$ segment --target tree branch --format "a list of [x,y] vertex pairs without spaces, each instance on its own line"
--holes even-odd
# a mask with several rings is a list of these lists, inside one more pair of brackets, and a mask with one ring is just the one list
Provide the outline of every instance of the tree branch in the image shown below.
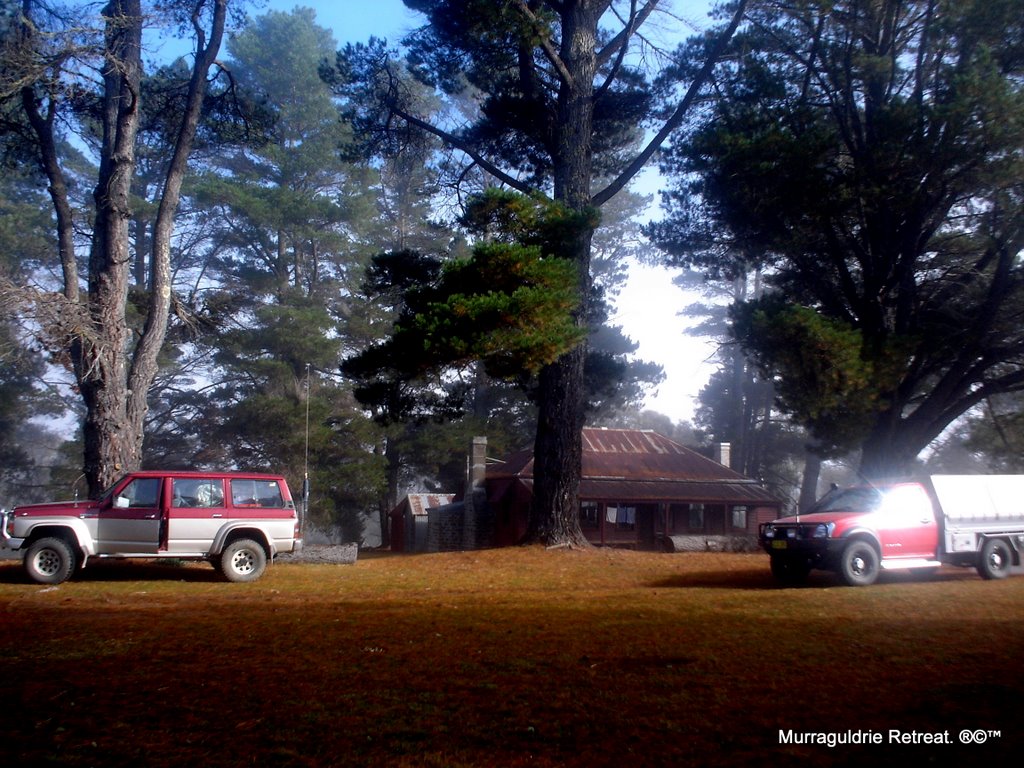
[[563,61],[552,45],[544,27],[524,0],[514,0],[514,4],[530,23],[537,36],[545,56],[556,70],[563,81],[570,86],[574,84],[574,79]]
[[691,83],[684,97],[656,135],[616,179],[592,198],[592,205],[600,207],[626,186],[641,170],[674,130],[679,126],[698,96],[739,25],[745,13],[748,0],[740,0],[728,27],[715,43],[700,71]]
[[528,195],[536,194],[536,189],[500,169],[475,148],[455,134],[444,130],[423,119],[418,117],[400,106],[398,102],[396,81],[389,66],[384,65],[389,79],[389,94],[386,101],[389,112],[407,123],[439,138],[445,143],[469,156],[476,164],[499,181],[518,191]]
[[662,0],[648,0],[642,9],[636,12],[636,0],[631,1],[631,10],[628,24],[606,44],[604,48],[597,53],[597,63],[599,67],[607,63],[613,55],[617,55],[620,63],[628,46],[629,40],[637,29],[641,27]]

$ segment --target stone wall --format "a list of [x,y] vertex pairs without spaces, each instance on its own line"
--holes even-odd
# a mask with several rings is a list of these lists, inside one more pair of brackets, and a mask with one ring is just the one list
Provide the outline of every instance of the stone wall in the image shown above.
[[463,550],[464,524],[464,505],[462,501],[433,508],[427,510],[427,544],[426,548],[428,552],[458,551]]
[[667,537],[666,544],[671,552],[755,552],[760,551],[756,535],[674,535]]

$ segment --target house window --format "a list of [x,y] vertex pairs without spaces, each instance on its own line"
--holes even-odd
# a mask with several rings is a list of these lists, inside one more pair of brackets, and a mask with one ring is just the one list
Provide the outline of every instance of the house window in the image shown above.
[[688,527],[691,529],[704,529],[704,504],[690,504],[688,514]]
[[748,511],[746,506],[734,506],[732,509],[732,527],[735,529],[741,529],[746,530],[747,526],[747,513]]
[[597,530],[600,526],[600,515],[598,506],[596,502],[582,502],[580,512],[580,525],[583,530]]

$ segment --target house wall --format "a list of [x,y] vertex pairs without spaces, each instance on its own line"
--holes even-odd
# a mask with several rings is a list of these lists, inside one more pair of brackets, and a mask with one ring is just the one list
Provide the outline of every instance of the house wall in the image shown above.
[[[774,507],[746,507],[737,505],[715,504],[664,503],[632,504],[585,501],[581,506],[581,529],[591,544],[607,546],[627,546],[650,550],[679,548],[668,545],[667,540],[672,537],[694,537],[704,542],[712,538],[719,540],[735,539],[746,547],[757,532],[760,524],[776,518],[780,512]],[[716,548],[740,546],[727,542]]]

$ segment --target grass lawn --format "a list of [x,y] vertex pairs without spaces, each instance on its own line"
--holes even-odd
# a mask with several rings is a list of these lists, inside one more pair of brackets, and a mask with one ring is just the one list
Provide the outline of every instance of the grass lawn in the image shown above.
[[[0,668],[3,696],[0,736],[8,764],[80,766],[676,766],[798,766],[911,765],[956,761],[1016,764],[1024,753],[1024,576],[985,583],[972,570],[949,569],[928,578],[886,573],[872,588],[847,588],[829,574],[814,574],[802,589],[776,588],[762,554],[660,554],[607,550],[579,552],[528,548],[412,556],[362,553],[356,565],[275,564],[255,585],[221,583],[210,566],[112,562],[91,566],[74,581],[53,588],[28,583],[17,562],[0,561]],[[881,739],[882,744],[805,744],[807,732],[819,738]],[[907,739],[945,738],[950,744],[896,744],[890,730]],[[985,744],[960,744],[962,730],[984,731]]]

